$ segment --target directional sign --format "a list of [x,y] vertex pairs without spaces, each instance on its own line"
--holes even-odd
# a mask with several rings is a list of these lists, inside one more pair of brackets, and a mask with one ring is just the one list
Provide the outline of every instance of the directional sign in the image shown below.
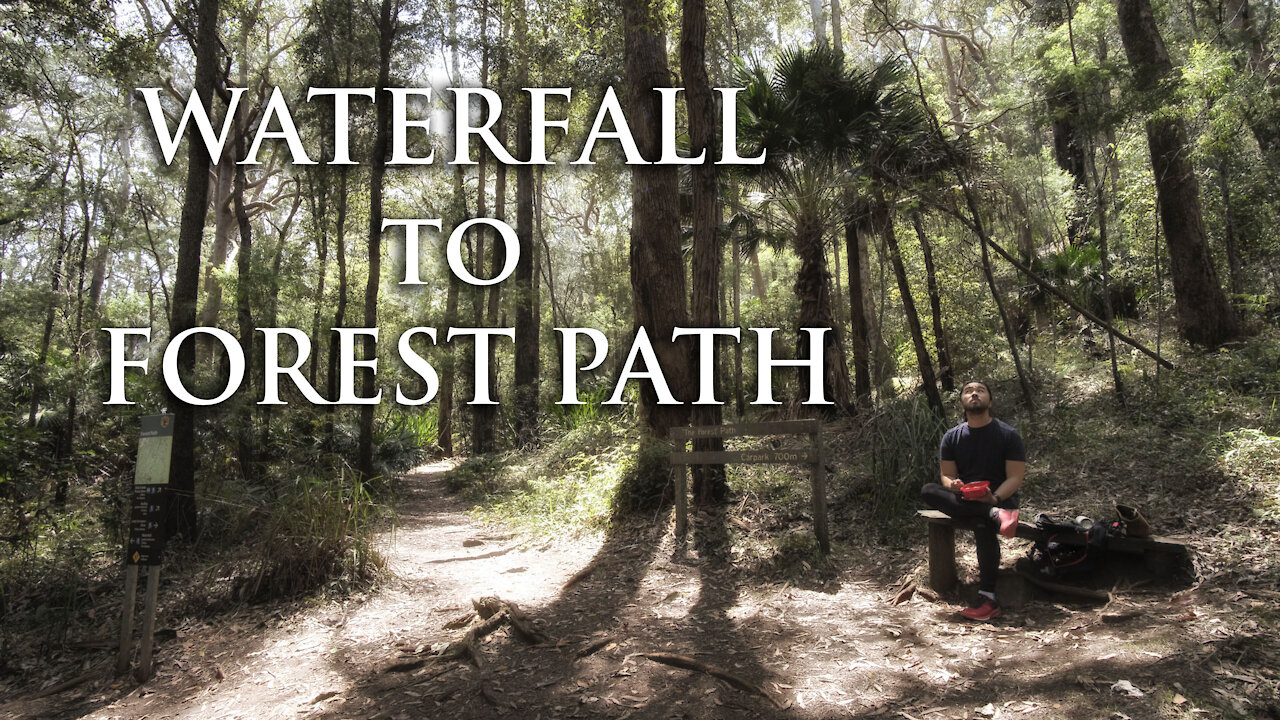
[[160,564],[164,541],[163,523],[168,504],[168,485],[173,436],[173,415],[143,416],[131,509],[126,564],[151,566]]
[[670,460],[673,465],[697,465],[731,463],[763,464],[770,463],[788,463],[797,464],[812,463],[817,460],[817,453],[814,449],[803,448],[792,450],[770,450],[716,451],[672,452]]
[[173,414],[143,416],[134,485],[168,485],[173,438]]

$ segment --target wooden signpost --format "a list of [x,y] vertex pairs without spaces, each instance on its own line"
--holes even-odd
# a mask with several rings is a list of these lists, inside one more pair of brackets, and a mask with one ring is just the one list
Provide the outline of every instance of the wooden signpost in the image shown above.
[[[815,419],[802,420],[672,428],[671,439],[677,443],[671,454],[671,464],[677,467],[676,482],[676,538],[683,538],[687,531],[687,466],[735,463],[761,464],[772,463],[809,465],[811,469],[812,503],[815,532],[823,554],[830,552],[825,493],[825,463],[821,435],[821,422]],[[774,449],[719,451],[686,451],[688,441],[698,439],[761,436],[774,435],[808,435],[811,447],[792,449]]]
[[140,567],[147,567],[147,574],[139,662],[135,675],[140,682],[151,678],[155,611],[158,591],[159,571],[164,543],[164,518],[168,504],[168,487],[173,435],[173,415],[143,416],[133,491],[126,557],[125,601],[123,607],[117,673],[128,671],[133,641],[133,620]]

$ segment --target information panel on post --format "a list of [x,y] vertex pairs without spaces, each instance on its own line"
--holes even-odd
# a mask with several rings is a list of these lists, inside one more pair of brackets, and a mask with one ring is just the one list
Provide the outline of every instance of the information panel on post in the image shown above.
[[168,503],[168,488],[173,437],[173,414],[143,416],[133,491],[129,538],[125,564],[147,566],[159,566],[165,540],[163,526]]

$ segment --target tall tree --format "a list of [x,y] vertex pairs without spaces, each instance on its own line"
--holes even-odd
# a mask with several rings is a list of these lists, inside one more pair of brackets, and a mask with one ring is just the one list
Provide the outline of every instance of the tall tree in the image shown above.
[[[883,106],[894,94],[895,70],[887,63],[866,71],[846,68],[841,56],[827,47],[817,47],[811,50],[787,50],[781,54],[771,74],[757,66],[746,73],[743,99],[748,115],[746,130],[758,145],[769,149],[766,163],[761,167],[765,180],[792,224],[793,245],[801,263],[794,287],[800,306],[799,327],[831,328],[824,339],[824,379],[833,400],[843,408],[850,403],[850,388],[847,368],[831,304],[831,279],[826,265],[825,234],[832,217],[849,220],[856,196],[846,192],[843,181],[851,165],[869,162],[868,148],[881,147],[898,131],[884,120]],[[862,279],[853,277],[854,259],[864,252],[856,243],[862,237],[845,226],[850,270],[850,296],[855,300],[854,315],[866,318],[856,303],[864,299]],[[855,352],[865,326],[856,326]]]
[[922,382],[922,388],[929,404],[935,414],[941,417],[944,412],[931,359],[925,341],[922,328],[905,266],[897,239],[892,208],[885,199],[882,188],[878,187],[874,190],[881,236],[885,241],[894,270],[895,277],[912,341]]
[[[390,127],[390,107],[385,89],[390,86],[390,69],[393,46],[398,29],[398,16],[399,4],[389,0],[382,0],[379,7],[378,32],[379,65],[375,93],[376,121],[370,172],[370,195],[368,237],[368,276],[364,300],[364,327],[377,328],[377,309],[381,269],[381,248],[384,188]],[[373,426],[375,406],[371,404],[361,405],[359,429],[357,468],[365,480],[374,477],[373,450]],[[376,378],[374,373],[365,370],[362,381],[362,395],[367,398],[376,394]],[[363,356],[365,360],[375,359],[378,340],[366,334],[363,339]]]
[[[539,381],[539,319],[535,313],[537,277],[535,271],[534,217],[534,170],[533,165],[523,164],[516,167],[516,231],[519,243],[520,254],[513,278],[516,295],[515,309],[514,410],[518,444],[525,445],[535,442],[537,431]],[[530,48],[526,0],[516,0],[514,29],[517,51],[516,87],[524,88],[528,83],[528,55]],[[522,94],[518,101],[516,123],[517,145],[517,159],[528,162],[531,151],[531,104],[527,95]]]
[[[631,165],[630,277],[636,330],[645,329],[675,400],[687,402],[692,399],[692,371],[687,344],[671,342],[673,327],[688,325],[686,274],[673,269],[682,268],[677,169],[672,165]],[[655,88],[670,87],[670,74],[666,53],[666,22],[662,6],[643,0],[623,0],[624,60],[627,83],[627,117],[641,156],[652,161],[660,156],[660,98]],[[657,437],[667,437],[670,428],[687,423],[690,413],[685,405],[660,405],[652,382],[640,386],[641,403],[649,430]]]
[[[722,324],[720,310],[722,249],[720,240],[718,187],[716,165],[710,161],[692,166],[692,173],[692,286],[692,321],[696,327],[718,327]],[[704,153],[710,160],[714,121],[714,100],[706,65],[707,13],[705,0],[684,0],[680,44],[680,64],[685,86],[689,126],[690,153],[694,158]],[[723,464],[693,466],[693,493],[696,504],[707,505],[723,502],[727,497],[728,491]],[[722,420],[721,405],[697,405],[693,411],[693,421],[699,425],[719,425]],[[723,451],[723,441],[717,438],[695,441],[695,450]],[[712,363],[713,378],[720,377],[714,369],[719,353],[697,361]]]
[[[1146,123],[1148,145],[1169,256],[1180,331],[1186,341],[1203,346],[1216,346],[1241,335],[1241,328],[1235,313],[1221,287],[1209,247],[1201,212],[1198,181],[1188,155],[1188,141],[1184,121],[1166,108],[1156,108]],[[1142,93],[1154,96],[1173,76],[1174,68],[1154,18],[1149,0],[1116,0],[1121,38],[1134,73],[1135,88]]]
[[[192,132],[188,138],[188,169],[179,231],[177,264],[172,295],[170,338],[196,326],[197,303],[203,235],[209,201],[210,152],[199,133]],[[170,400],[174,413],[174,434],[171,464],[170,488],[172,495],[167,532],[193,540],[198,530],[195,497],[195,408],[171,396]],[[219,0],[197,0],[194,33],[195,65],[193,91],[207,114],[211,113],[220,70],[220,44],[218,31]],[[178,373],[190,375],[195,365],[195,346],[187,341],[179,350],[177,359]]]

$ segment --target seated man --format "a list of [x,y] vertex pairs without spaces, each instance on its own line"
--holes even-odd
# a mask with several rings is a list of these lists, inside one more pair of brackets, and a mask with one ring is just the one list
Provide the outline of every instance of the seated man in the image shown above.
[[[976,522],[975,537],[979,570],[979,605],[962,610],[962,616],[975,620],[988,620],[999,616],[1000,610],[995,594],[1000,558],[999,534],[1011,538],[1016,535],[1019,501],[1017,492],[1023,482],[1026,466],[1025,448],[1017,429],[991,416],[992,400],[988,386],[982,381],[969,381],[961,389],[963,421],[944,435],[940,451],[941,483],[927,483],[921,491],[926,504],[955,518]],[[961,485],[976,481],[987,481],[991,489],[987,496],[976,500],[961,499]]]

